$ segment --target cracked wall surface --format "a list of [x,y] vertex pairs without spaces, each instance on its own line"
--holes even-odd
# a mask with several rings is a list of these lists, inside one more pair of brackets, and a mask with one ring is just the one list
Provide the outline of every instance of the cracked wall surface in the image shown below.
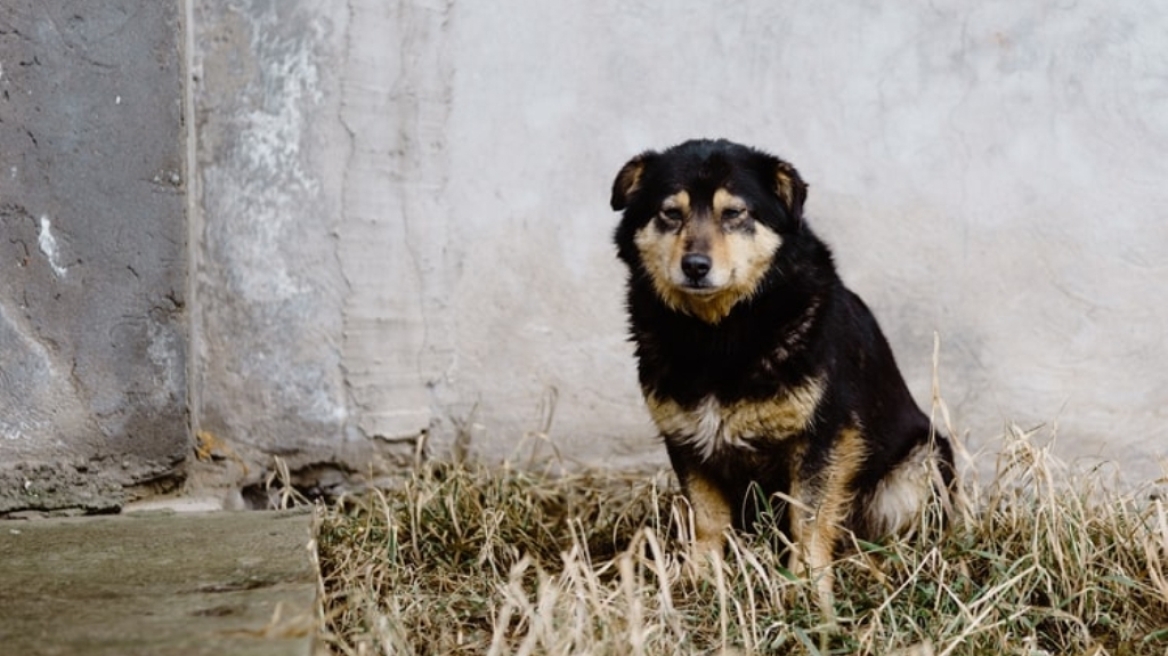
[[175,467],[189,451],[186,410],[185,188],[182,133],[180,19],[177,4],[146,1],[48,3],[14,0],[0,7],[0,513],[23,508],[48,510],[75,508],[90,511],[116,509],[136,488],[178,476]]
[[[196,433],[246,464],[232,485],[247,487],[262,481],[277,455],[294,471],[329,463],[364,475],[396,469],[412,457],[417,430],[398,436],[400,443],[377,439],[363,429],[366,420],[359,381],[367,359],[346,359],[348,331],[345,319],[350,297],[363,298],[364,286],[354,292],[350,264],[341,260],[349,234],[344,230],[345,204],[361,202],[347,196],[353,169],[359,168],[358,148],[341,119],[349,10],[344,4],[262,0],[234,2],[192,1],[192,102],[196,118],[195,275],[194,349],[198,357],[192,380]],[[362,263],[369,271],[380,271],[380,260]]]

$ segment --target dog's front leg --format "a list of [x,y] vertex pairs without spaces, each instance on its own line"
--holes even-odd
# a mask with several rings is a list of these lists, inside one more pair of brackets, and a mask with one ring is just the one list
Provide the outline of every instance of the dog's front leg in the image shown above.
[[[826,620],[834,621],[834,583],[832,564],[835,546],[840,536],[839,522],[840,518],[833,504],[820,500],[815,506],[809,503],[802,508],[793,509],[792,534],[795,549],[791,554],[791,571],[800,578],[810,578],[815,584],[815,593],[817,604]],[[817,500],[807,499],[813,503]]]
[[854,502],[854,481],[867,452],[860,431],[850,428],[840,431],[833,442],[826,466],[803,482],[804,476],[796,476],[791,495],[800,502],[800,506],[792,509],[792,535],[795,547],[791,561],[792,572],[801,577],[810,576],[815,581],[817,602],[825,618],[834,623],[834,595],[832,567],[835,552],[844,534]]
[[724,547],[726,532],[732,525],[732,509],[727,497],[717,484],[708,477],[697,471],[687,471],[678,473],[683,490],[693,512],[693,542],[690,549],[690,562],[699,568],[710,556],[720,559]]

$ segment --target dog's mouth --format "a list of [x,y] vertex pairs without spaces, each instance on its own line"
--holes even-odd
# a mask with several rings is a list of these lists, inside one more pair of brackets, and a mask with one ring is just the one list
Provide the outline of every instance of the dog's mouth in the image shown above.
[[739,299],[732,276],[719,284],[720,277],[703,276],[699,278],[675,275],[668,277],[656,277],[653,281],[659,296],[668,306],[677,311],[690,315],[710,324],[716,324],[726,316]]
[[699,280],[687,280],[678,285],[679,290],[688,294],[699,296],[709,296],[718,293],[722,288],[705,279]]
[[[679,292],[696,297],[706,297],[715,295],[725,291],[733,283],[734,275],[732,271],[729,275],[720,274],[716,271],[708,269],[696,272],[685,271],[683,267],[682,269],[674,273],[672,281],[673,285]],[[701,275],[690,275],[695,272]]]
[[707,278],[703,278],[699,280],[695,280],[687,278],[679,281],[675,280],[674,285],[676,291],[695,299],[699,299],[704,300],[725,292],[726,286],[717,284],[713,281]]

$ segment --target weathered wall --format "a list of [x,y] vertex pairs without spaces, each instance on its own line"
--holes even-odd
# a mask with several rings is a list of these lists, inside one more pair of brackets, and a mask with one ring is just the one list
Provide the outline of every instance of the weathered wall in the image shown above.
[[206,424],[232,438],[263,445],[386,443],[428,432],[430,449],[444,453],[461,433],[486,458],[504,458],[550,437],[564,458],[614,464],[662,462],[635,387],[630,347],[624,342],[621,271],[608,240],[616,218],[605,206],[612,177],[629,155],[696,136],[726,136],[775,151],[794,162],[812,185],[808,214],[835,249],[846,280],[875,306],[921,403],[929,403],[933,332],[941,334],[941,386],[957,426],[976,449],[999,434],[1005,422],[1057,424],[1062,455],[1121,458],[1133,476],[1153,475],[1168,443],[1163,420],[1168,378],[1160,366],[1168,317],[1162,285],[1168,242],[1162,214],[1168,135],[1166,10],[1136,2],[931,4],[683,3],[665,13],[630,3],[454,2],[202,2],[198,50],[204,77],[200,93],[207,294],[200,351]]
[[449,131],[448,212],[457,228],[457,254],[438,276],[460,275],[451,289],[460,365],[453,386],[463,401],[481,400],[480,421],[496,430],[494,446],[533,426],[541,385],[560,390],[554,435],[566,451],[596,458],[644,434],[621,334],[617,271],[606,239],[616,218],[603,208],[611,178],[624,159],[647,146],[665,146],[695,135],[726,136],[776,151],[795,162],[810,183],[809,219],[834,246],[846,280],[874,305],[922,404],[930,400],[932,333],[942,336],[941,390],[975,449],[999,434],[1004,422],[1057,424],[1062,455],[1119,458],[1133,475],[1152,476],[1168,452],[1168,376],[1161,365],[1168,317],[1163,280],[1168,251],[1164,180],[1168,170],[1168,51],[1163,42],[1168,10],[1136,2],[1035,3],[804,3],[685,4],[664,15],[628,3],[458,5],[445,43],[456,71]]
[[23,508],[107,510],[117,508],[138,485],[168,486],[176,465],[189,451],[186,412],[185,246],[180,17],[177,4],[140,0],[94,3],[11,0],[0,5],[0,512]]
[[[228,464],[238,457],[245,466],[228,482],[245,486],[259,483],[272,466],[272,454],[282,457],[301,482],[322,464],[337,467],[357,477],[382,474],[413,461],[417,428],[429,425],[431,408],[428,397],[412,399],[415,387],[395,388],[397,380],[413,380],[405,338],[424,319],[419,307],[396,307],[377,287],[390,279],[405,247],[398,223],[383,216],[387,196],[390,212],[399,202],[386,192],[387,180],[379,176],[392,162],[381,125],[393,125],[393,113],[350,113],[344,98],[362,92],[351,78],[394,64],[378,50],[372,61],[352,51],[354,41],[395,47],[396,39],[388,32],[365,33],[366,23],[348,21],[354,9],[338,4],[260,0],[229,3],[197,0],[193,5],[192,93],[196,117],[196,298],[194,345],[198,358],[192,382],[196,432]],[[392,345],[375,358],[347,357],[354,337]],[[409,403],[410,431],[385,430],[386,418]],[[388,230],[361,232],[361,223],[390,226]],[[413,289],[419,280],[399,280],[397,289]],[[371,23],[392,30],[388,14]],[[404,328],[379,318],[389,311]],[[381,396],[373,402],[366,398],[372,388]]]
[[[114,508],[132,487],[193,471],[195,481],[258,485],[279,454],[307,485],[390,472],[423,451],[524,459],[534,447],[567,459],[616,466],[664,462],[638,395],[623,314],[623,272],[608,241],[617,218],[605,207],[612,176],[631,154],[698,136],[725,136],[774,151],[794,162],[811,184],[809,219],[834,246],[845,277],[882,319],[918,399],[929,403],[933,332],[941,334],[941,386],[955,422],[974,448],[990,443],[1007,421],[1056,426],[1062,455],[1121,459],[1130,477],[1155,476],[1167,454],[1164,278],[1168,232],[1163,216],[1168,142],[1168,10],[1133,1],[1046,4],[933,2],[927,8],[868,1],[833,7],[814,2],[675,5],[668,13],[608,0],[590,3],[408,1],[208,0],[45,3],[15,0],[0,7],[0,511],[40,504]],[[192,444],[215,465],[174,468]],[[191,85],[182,87],[183,47]]]

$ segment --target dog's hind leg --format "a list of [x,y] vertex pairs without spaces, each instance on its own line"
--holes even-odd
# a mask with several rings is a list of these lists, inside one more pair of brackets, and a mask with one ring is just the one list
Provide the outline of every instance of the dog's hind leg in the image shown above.
[[911,453],[880,481],[863,510],[863,533],[871,539],[892,536],[908,537],[913,531],[922,510],[934,499],[938,500],[943,520],[952,515],[952,502],[950,496],[952,474],[946,477],[945,473],[952,471],[952,459],[947,442],[926,443],[916,446]]

